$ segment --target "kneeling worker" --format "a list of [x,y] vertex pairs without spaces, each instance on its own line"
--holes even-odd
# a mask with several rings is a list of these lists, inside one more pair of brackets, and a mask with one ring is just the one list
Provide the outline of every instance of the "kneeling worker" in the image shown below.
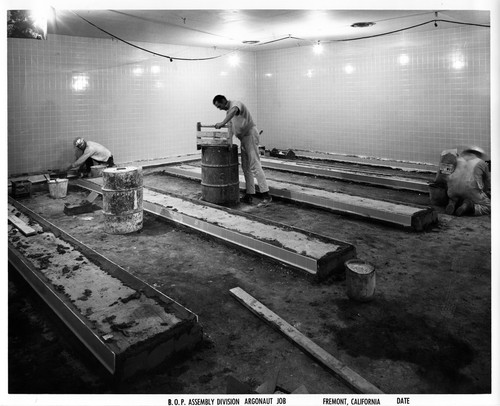
[[79,137],[74,140],[74,145],[76,148],[76,154],[77,160],[68,167],[68,170],[77,168],[85,176],[89,174],[92,166],[97,165],[106,165],[113,168],[114,164],[113,157],[110,151],[99,143],[91,141],[86,141],[83,137]]
[[447,181],[448,195],[450,200],[445,210],[446,214],[454,214],[458,216],[467,215],[475,215],[473,216],[487,215],[491,213],[491,175],[488,166],[486,162],[487,158],[485,151],[481,148],[476,146],[472,146],[465,149],[456,159],[456,168],[449,176]]

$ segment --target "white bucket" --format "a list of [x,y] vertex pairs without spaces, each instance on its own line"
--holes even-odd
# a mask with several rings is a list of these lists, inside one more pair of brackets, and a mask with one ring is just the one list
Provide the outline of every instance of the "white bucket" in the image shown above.
[[107,168],[107,165],[93,165],[95,166],[91,166],[91,175],[93,178],[96,177],[101,177],[102,175],[103,170]]
[[376,280],[375,275],[375,270],[374,266],[362,260],[356,259],[352,259],[345,262],[347,293],[348,297],[356,301],[367,302],[373,299],[375,291]]
[[57,179],[53,180],[48,180],[48,184],[50,196],[53,198],[63,198],[67,196],[68,179]]

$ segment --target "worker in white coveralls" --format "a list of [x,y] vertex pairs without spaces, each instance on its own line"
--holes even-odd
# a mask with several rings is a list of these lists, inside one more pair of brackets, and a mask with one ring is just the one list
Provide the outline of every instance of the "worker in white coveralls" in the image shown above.
[[96,142],[88,141],[81,137],[76,137],[73,143],[76,149],[75,154],[77,160],[70,165],[67,170],[78,168],[79,172],[81,172],[84,177],[90,173],[92,165],[105,165],[109,167],[114,167],[114,161],[111,153],[107,148]]
[[232,129],[233,134],[241,141],[241,153],[242,169],[244,174],[246,185],[246,193],[242,200],[245,203],[251,204],[256,192],[254,178],[256,178],[258,183],[259,189],[263,196],[262,200],[257,206],[265,206],[273,200],[269,194],[269,189],[265,175],[260,162],[260,155],[258,147],[259,143],[259,134],[250,112],[244,104],[239,101],[228,100],[222,95],[218,95],[213,98],[213,103],[216,108],[226,111],[226,116],[222,122],[215,124],[215,128],[219,129],[231,121]]
[[475,146],[471,146],[462,151],[456,158],[456,166],[452,173],[447,176],[447,192],[449,199],[445,212],[450,215],[454,214],[455,216],[472,215],[477,216],[491,214],[491,177],[489,168],[486,162],[487,156],[482,148]]

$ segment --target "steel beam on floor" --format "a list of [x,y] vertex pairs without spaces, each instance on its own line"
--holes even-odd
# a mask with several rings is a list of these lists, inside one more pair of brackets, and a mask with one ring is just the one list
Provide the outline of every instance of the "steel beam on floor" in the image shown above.
[[338,169],[334,168],[297,161],[289,161],[266,158],[261,158],[262,167],[280,171],[317,176],[328,178],[380,186],[397,189],[409,190],[424,193],[428,193],[428,182],[423,180],[393,176],[383,176]]
[[[9,197],[9,204],[41,226],[43,230],[70,244],[90,262],[97,265],[106,274],[119,281],[132,290],[152,299],[162,308],[168,309],[170,316],[180,321],[167,330],[154,336],[145,336],[145,340],[136,342],[129,349],[125,344],[127,337],[119,339],[120,345],[109,342],[103,337],[97,334],[93,322],[87,319],[64,293],[59,291],[43,273],[24,255],[16,247],[14,241],[8,243],[8,261],[78,339],[110,373],[121,379],[129,377],[149,366],[153,368],[178,351],[192,348],[202,339],[202,331],[195,314],[175,301],[131,274],[116,264],[17,201]],[[31,239],[37,237],[25,237]]]
[[[143,207],[145,211],[211,236],[230,244],[258,254],[316,276],[320,279],[324,279],[332,274],[344,272],[344,261],[356,256],[355,247],[351,244],[267,220],[231,209],[192,199],[152,188],[143,188]],[[290,235],[295,235],[312,245],[317,244],[326,249],[320,249],[321,254],[316,256],[305,255],[287,247],[287,240],[291,246]],[[102,178],[86,180],[75,180],[72,184],[101,193]],[[208,208],[213,211],[213,221],[208,221],[197,213]],[[250,222],[251,230],[245,233],[240,231],[238,227],[246,222]],[[188,212],[182,212],[183,202],[189,202],[195,209]],[[220,226],[221,218],[230,216],[231,224]],[[280,241],[280,244],[273,244],[265,240]],[[261,235],[266,231],[268,231],[265,237]],[[302,247],[302,251],[306,252],[306,247]]]
[[367,166],[400,170],[425,174],[435,174],[438,169],[438,165],[426,163],[422,163],[405,161],[357,156],[320,152],[292,149],[297,158],[315,161],[324,162],[354,164]]
[[[372,219],[391,225],[410,228],[416,231],[421,231],[437,223],[438,219],[437,214],[432,208],[420,208],[345,194],[306,187],[290,183],[274,181],[268,178],[268,184],[271,195],[290,201],[297,202],[343,214],[353,215],[361,218]],[[162,169],[163,172],[177,176],[199,181],[201,177],[201,168],[192,166],[181,165],[183,166],[169,166]],[[240,189],[245,189],[244,177],[240,175]]]

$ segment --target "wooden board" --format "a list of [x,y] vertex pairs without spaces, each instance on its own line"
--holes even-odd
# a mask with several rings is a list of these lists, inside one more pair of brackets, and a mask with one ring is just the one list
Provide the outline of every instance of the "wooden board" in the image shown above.
[[216,146],[220,145],[223,146],[227,146],[232,145],[232,135],[227,131],[197,131],[197,146]]
[[381,390],[366,380],[302,334],[296,329],[239,287],[230,289],[230,293],[245,306],[258,316],[263,319],[286,336],[296,344],[333,372],[337,376],[359,393],[368,394],[384,394]]
[[37,234],[36,230],[29,226],[22,220],[14,215],[8,215],[8,220],[16,227],[26,236],[30,236],[35,235]]

